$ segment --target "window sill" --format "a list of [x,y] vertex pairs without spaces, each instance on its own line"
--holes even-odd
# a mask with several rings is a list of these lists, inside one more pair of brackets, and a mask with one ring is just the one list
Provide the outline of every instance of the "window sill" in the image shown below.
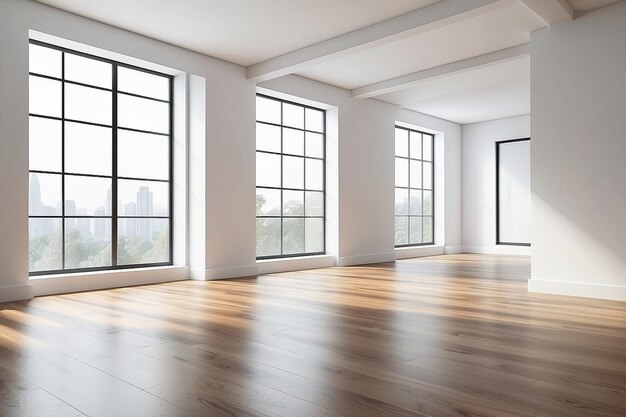
[[430,256],[443,255],[445,252],[445,247],[442,245],[429,245],[425,246],[421,246],[407,247],[395,248],[396,259],[403,259],[419,257]]
[[260,274],[266,274],[306,269],[311,269],[329,267],[335,266],[335,257],[331,255],[326,254],[322,255],[302,256],[297,257],[257,260],[258,272]]

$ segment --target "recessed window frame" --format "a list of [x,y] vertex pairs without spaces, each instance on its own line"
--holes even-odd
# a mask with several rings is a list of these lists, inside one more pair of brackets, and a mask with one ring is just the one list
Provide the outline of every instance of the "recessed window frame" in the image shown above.
[[[39,218],[61,220],[61,269],[34,271],[28,271],[31,277],[89,272],[133,269],[166,266],[172,266],[174,257],[174,145],[174,79],[172,75],[137,66],[33,39],[29,39],[29,44],[56,50],[61,52],[61,76],[57,77],[28,71],[30,76],[61,82],[61,117],[29,113],[29,119],[33,117],[61,121],[61,171],[32,170],[29,165],[29,173],[61,175],[61,215],[33,215],[29,212],[28,220]],[[75,173],[65,171],[66,150],[65,145],[65,122],[110,128],[112,137],[111,175]],[[117,171],[118,159],[118,130],[156,135],[167,137],[168,151],[168,179],[159,179],[119,176]],[[76,268],[65,268],[66,264],[66,219],[111,219],[111,265],[94,267]],[[154,220],[163,219],[168,220],[168,261],[156,262],[125,264],[118,265],[118,224],[120,219]],[[66,176],[111,179],[111,213],[103,216],[93,215],[66,215],[65,184]],[[145,181],[168,184],[168,216],[148,215],[118,215],[118,180]],[[73,85],[111,92],[112,109],[110,125],[65,118],[65,84]],[[118,126],[118,100],[119,94],[168,104],[169,127],[167,133]],[[111,88],[104,87],[65,79],[65,54],[69,54],[106,63],[111,65]],[[118,89],[117,80],[118,70],[121,67],[166,78],[168,82],[168,100],[159,99]]]

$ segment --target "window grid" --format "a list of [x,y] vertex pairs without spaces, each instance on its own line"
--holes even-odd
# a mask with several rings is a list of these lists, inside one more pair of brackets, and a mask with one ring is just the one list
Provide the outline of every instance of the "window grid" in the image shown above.
[[[257,178],[257,196],[259,190],[275,190],[280,192],[280,215],[271,215],[257,214],[257,260],[275,259],[326,254],[325,240],[326,228],[325,222],[326,212],[326,197],[325,193],[326,175],[325,159],[326,145],[326,112],[321,109],[282,99],[262,94],[257,94],[257,98],[272,100],[280,103],[280,124],[256,119],[257,125],[273,126],[280,129],[280,152],[256,149],[256,154],[276,155],[280,157],[280,186],[259,185]],[[268,255],[258,255],[258,219],[273,219],[280,220],[280,253]],[[303,243],[305,250],[297,253],[285,253],[284,243],[285,239],[285,220],[302,219],[304,223],[303,230]],[[303,187],[284,187],[284,163],[285,157],[297,158],[302,159],[303,179]],[[322,251],[306,251],[306,219],[321,219],[323,224],[322,233]],[[307,160],[322,161],[322,189],[307,188]],[[284,134],[286,129],[302,132],[303,138],[303,150],[301,154],[285,152],[284,145],[285,139]],[[285,215],[285,191],[302,192],[302,215]],[[285,124],[284,115],[284,108],[285,104],[296,106],[303,109],[303,129]],[[307,192],[322,194],[322,215],[307,215],[306,210]],[[307,155],[307,134],[322,134],[322,156],[315,156]],[[322,130],[315,130],[307,129],[307,109],[322,113]]]
[[[397,148],[395,154],[395,158],[407,161],[407,186],[399,186],[397,177],[396,182],[395,190],[407,190],[408,198],[406,201],[406,214],[399,214],[396,206],[395,220],[396,218],[396,229],[395,248],[434,245],[434,211],[435,213],[434,198],[435,181],[434,170],[434,135],[414,129],[398,126],[396,126],[396,133],[398,130],[407,132],[407,156],[399,155]],[[416,187],[411,186],[411,161],[419,162],[421,171],[421,187]],[[420,158],[412,157],[411,146],[412,146],[411,133],[421,135],[420,145],[421,147]],[[399,243],[397,225],[399,219],[406,219],[407,227],[406,243]],[[420,224],[420,242],[412,242],[411,219],[416,218],[421,219]],[[420,192],[420,214],[412,214],[411,205],[412,204],[411,191],[416,191]],[[430,188],[424,186],[425,163],[430,164]],[[424,214],[425,191],[430,193],[430,214]],[[425,232],[424,219],[430,219],[430,239],[424,240]],[[430,152],[426,156],[424,152],[425,148],[424,144],[424,140],[428,140],[430,144],[429,148]]]
[[[30,39],[29,44],[60,51],[61,59],[61,76],[57,77],[30,71],[29,76],[61,82],[61,112],[60,117],[29,112],[29,118],[53,120],[60,122],[61,136],[61,164],[60,171],[29,169],[29,174],[53,174],[61,177],[61,215],[31,215],[29,203],[29,219],[57,219],[61,221],[61,245],[60,250],[61,268],[31,271],[29,266],[29,276],[83,272],[173,265],[173,183],[172,179],[173,167],[172,143],[173,135],[173,77],[169,75],[50,44]],[[118,176],[118,131],[126,131],[167,137],[168,167],[168,179],[160,179],[123,176]],[[104,175],[66,171],[66,123],[107,128],[111,130],[111,175]],[[167,220],[168,246],[167,261],[120,264],[117,256],[118,244],[119,219],[156,220]],[[67,268],[66,251],[66,223],[67,219],[110,219],[110,265],[91,267]],[[118,180],[146,181],[152,183],[168,183],[167,215],[118,215]],[[67,213],[66,180],[68,176],[72,177],[110,179],[110,213],[106,215],[71,215]],[[118,99],[120,95],[129,96],[168,104],[168,133],[118,126]],[[85,120],[66,118],[66,85],[74,85],[111,93],[111,124],[98,123]],[[168,79],[168,93],[169,101],[118,89],[118,68],[126,68]],[[111,88],[66,79],[66,54],[106,63],[111,65]]]

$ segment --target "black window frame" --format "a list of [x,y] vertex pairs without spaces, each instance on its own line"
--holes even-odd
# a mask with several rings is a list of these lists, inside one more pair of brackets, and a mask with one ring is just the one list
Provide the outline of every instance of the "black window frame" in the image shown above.
[[[407,131],[408,141],[408,157],[397,156],[394,147],[394,167],[395,169],[396,158],[404,159],[408,161],[407,175],[408,175],[407,187],[400,187],[396,185],[394,180],[394,200],[395,198],[395,189],[404,189],[409,191],[409,198],[407,202],[407,215],[396,215],[394,207],[394,231],[395,229],[395,221],[398,217],[407,218],[408,220],[407,239],[409,243],[403,244],[395,244],[395,232],[394,235],[394,248],[405,248],[427,246],[433,246],[435,243],[435,191],[436,187],[435,174],[435,134],[422,131],[418,129],[395,125],[394,136],[395,138],[395,130],[398,129]],[[410,243],[411,230],[411,217],[418,217],[422,219],[422,241],[424,236],[423,229],[423,219],[429,216],[432,220],[432,239],[428,242],[414,243]],[[410,134],[411,132],[423,135],[428,135],[431,139],[431,160],[424,160],[424,147],[423,140],[420,142],[422,147],[421,152],[421,159],[411,157],[411,145]],[[410,183],[411,173],[411,166],[410,161],[417,161],[421,163],[422,169],[422,185],[420,188],[412,187]],[[422,215],[411,215],[410,200],[410,194],[411,190],[422,191],[421,210]],[[424,188],[423,181],[424,163],[431,163],[431,171],[432,189]],[[423,205],[424,201],[423,196],[424,191],[431,191],[431,215],[424,215]]]
[[[61,106],[62,112],[60,117],[28,113],[29,119],[33,117],[61,121],[61,171],[31,170],[29,165],[29,173],[61,175],[61,215],[32,215],[28,212],[28,219],[41,218],[61,219],[61,235],[62,269],[37,271],[29,271],[29,276],[58,275],[88,272],[108,271],[168,266],[173,266],[174,248],[174,165],[173,145],[174,131],[174,79],[172,75],[133,65],[37,40],[29,39],[29,44],[40,46],[60,51],[62,55],[61,68],[61,78],[37,73],[29,71],[28,75],[61,82]],[[111,176],[65,172],[65,122],[111,128],[112,138],[112,155]],[[168,180],[121,176],[117,176],[117,160],[118,130],[150,134],[168,137]],[[167,219],[169,223],[168,232],[168,261],[117,265],[118,233],[118,219]],[[66,219],[111,219],[111,265],[107,266],[66,269],[65,237]],[[106,216],[84,215],[66,216],[65,179],[68,175],[74,177],[103,178],[111,179],[111,214]],[[118,182],[120,180],[148,181],[168,184],[168,216],[138,215],[118,215]],[[65,118],[65,84],[81,86],[112,93],[112,116],[111,125]],[[168,104],[169,128],[167,133],[118,126],[117,102],[119,94]],[[65,59],[66,53],[110,64],[112,68],[112,83],[110,88],[65,79]],[[117,80],[119,67],[126,68],[166,78],[168,79],[169,100],[164,100],[139,94],[127,92],[118,89]]]
[[[255,220],[262,219],[280,219],[281,223],[281,227],[280,246],[281,250],[279,255],[272,255],[256,256],[256,260],[265,260],[291,258],[300,257],[317,256],[326,254],[326,216],[327,212],[326,203],[326,148],[326,133],[327,129],[326,124],[326,110],[316,107],[297,102],[284,99],[261,93],[257,93],[255,97],[260,97],[281,103],[281,124],[259,121],[255,116],[255,126],[258,123],[281,128],[281,152],[274,152],[256,149],[256,136],[255,139],[255,158],[257,153],[276,155],[281,157],[280,177],[281,187],[260,186],[255,182],[255,193],[258,188],[281,191],[280,216],[256,215]],[[304,195],[303,207],[306,208],[306,192],[320,192],[320,190],[306,189],[306,159],[322,160],[323,170],[323,185],[321,190],[323,198],[323,212],[322,216],[306,216],[306,210],[302,216],[284,216],[284,210],[283,191],[303,191]],[[321,218],[323,223],[322,240],[323,238],[323,250],[318,252],[306,252],[284,254],[283,246],[284,242],[283,229],[284,219],[304,219],[306,223],[306,218]],[[304,173],[305,183],[302,189],[296,188],[287,188],[283,187],[283,156],[303,158],[304,162]],[[304,132],[304,155],[291,154],[283,152],[284,134],[284,128],[296,130]],[[304,108],[304,129],[296,128],[284,124],[283,115],[283,104],[289,104]],[[322,146],[323,148],[322,157],[316,157],[306,156],[306,132],[316,134],[322,134]],[[306,129],[306,109],[322,112],[322,122],[323,132],[308,130]],[[305,224],[303,239],[306,243],[306,226]],[[256,235],[255,237],[255,248],[256,246]]]

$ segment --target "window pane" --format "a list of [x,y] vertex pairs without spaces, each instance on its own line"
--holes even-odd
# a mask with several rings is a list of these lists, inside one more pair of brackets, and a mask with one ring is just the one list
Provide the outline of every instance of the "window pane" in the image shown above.
[[283,193],[283,216],[304,216],[304,191],[296,191],[284,190]]
[[97,219],[91,218],[65,219],[65,269],[71,269],[111,266],[111,218],[105,218]]
[[422,244],[422,217],[410,217],[410,235],[409,240],[410,238],[409,244]]
[[169,100],[170,78],[157,75],[120,66],[118,66],[118,87],[119,91],[127,92],[163,100]]
[[111,175],[112,165],[112,129],[96,126],[77,123],[65,122],[65,171],[72,173],[104,175]]
[[61,175],[52,174],[29,173],[29,215],[38,216],[53,216],[62,215],[62,182]]
[[262,219],[257,219],[256,242],[256,250],[257,256],[266,256],[281,255],[281,219],[279,218],[274,219],[264,218]]
[[[129,177],[166,180],[169,179],[169,137],[165,136],[122,130],[118,130],[118,175],[124,177]],[[150,157],[146,159],[145,154],[148,149]]]
[[314,190],[324,190],[324,178],[323,161],[315,159],[306,159],[306,188]]
[[281,190],[272,189],[256,188],[256,215],[273,216],[281,216]]
[[112,92],[77,85],[65,84],[65,118],[108,125],[112,123]]
[[413,160],[410,160],[410,187],[415,188],[422,188],[422,162]]
[[409,191],[408,189],[396,188],[395,191],[395,215],[408,215],[408,203]]
[[312,133],[306,132],[306,156],[322,158],[324,157],[324,136],[321,134]]
[[324,196],[323,192],[306,191],[305,196],[305,216],[324,216]]
[[408,244],[408,217],[395,217],[395,244],[399,245]]
[[281,152],[281,128],[277,126],[269,125],[262,123],[256,123],[256,150],[262,150],[272,152]]
[[133,219],[124,218],[118,220],[118,265],[124,265],[150,263],[161,263],[169,261],[169,219],[145,219],[141,218]]
[[426,215],[432,215],[432,191],[424,191],[423,194],[424,201],[423,202],[423,214]]
[[433,184],[432,183],[432,163],[428,162],[424,162],[423,165],[423,188],[426,189],[432,189]]
[[408,166],[408,160],[400,158],[395,158],[395,185],[401,187],[408,187],[409,183],[408,182],[409,177]]
[[112,212],[111,207],[111,179],[105,178],[88,177],[65,175],[65,216],[110,216]]
[[324,220],[320,218],[306,218],[305,221],[305,252],[309,253],[322,252],[324,251]]
[[281,187],[281,155],[276,155],[257,152],[256,155],[256,182],[258,186]]
[[54,77],[61,78],[62,74],[62,62],[61,51],[50,48],[44,47],[38,45],[30,44],[29,47],[29,71],[35,73]]
[[297,128],[304,129],[304,108],[300,106],[294,105],[287,103],[283,103],[283,124],[286,126],[296,127]]
[[276,100],[269,99],[264,97],[256,96],[256,120],[261,121],[277,124],[281,124],[281,102]]
[[318,132],[324,132],[324,112],[308,108],[305,109],[306,125],[306,129]]
[[29,272],[42,271],[58,270],[62,269],[62,219],[58,218],[31,218],[29,221]]
[[419,133],[411,131],[410,134],[410,158],[421,159],[422,157],[422,135]]
[[431,217],[423,217],[422,219],[423,231],[423,242],[426,243],[432,243],[433,241],[433,218]]
[[57,117],[61,117],[62,113],[62,85],[60,81],[52,80],[34,76],[29,76],[29,113],[33,114]]
[[168,133],[170,124],[169,121],[169,104],[152,100],[135,97],[123,94],[118,94],[118,123],[120,127],[124,127],[158,133]]
[[304,155],[304,131],[286,128],[283,128],[283,147],[282,152],[289,154]]
[[283,218],[283,254],[293,254],[304,253],[304,218]]
[[62,125],[61,121],[30,116],[29,121],[29,169],[33,170],[54,171],[60,172],[62,167],[61,163]]
[[410,190],[410,213],[408,214],[415,215],[422,215],[422,191],[420,190]]
[[66,52],[65,57],[65,79],[68,80],[106,88],[112,88],[112,65],[109,63],[72,54]]
[[408,157],[409,154],[408,149],[408,131],[403,129],[399,129],[395,128],[395,155],[398,156]]
[[169,183],[163,182],[128,180],[118,180],[118,211],[120,216],[169,216]]
[[430,135],[423,135],[423,158],[424,160],[433,161],[432,157],[433,153],[432,146],[433,137]]
[[283,156],[283,188],[293,188],[304,189],[304,158],[285,156]]

